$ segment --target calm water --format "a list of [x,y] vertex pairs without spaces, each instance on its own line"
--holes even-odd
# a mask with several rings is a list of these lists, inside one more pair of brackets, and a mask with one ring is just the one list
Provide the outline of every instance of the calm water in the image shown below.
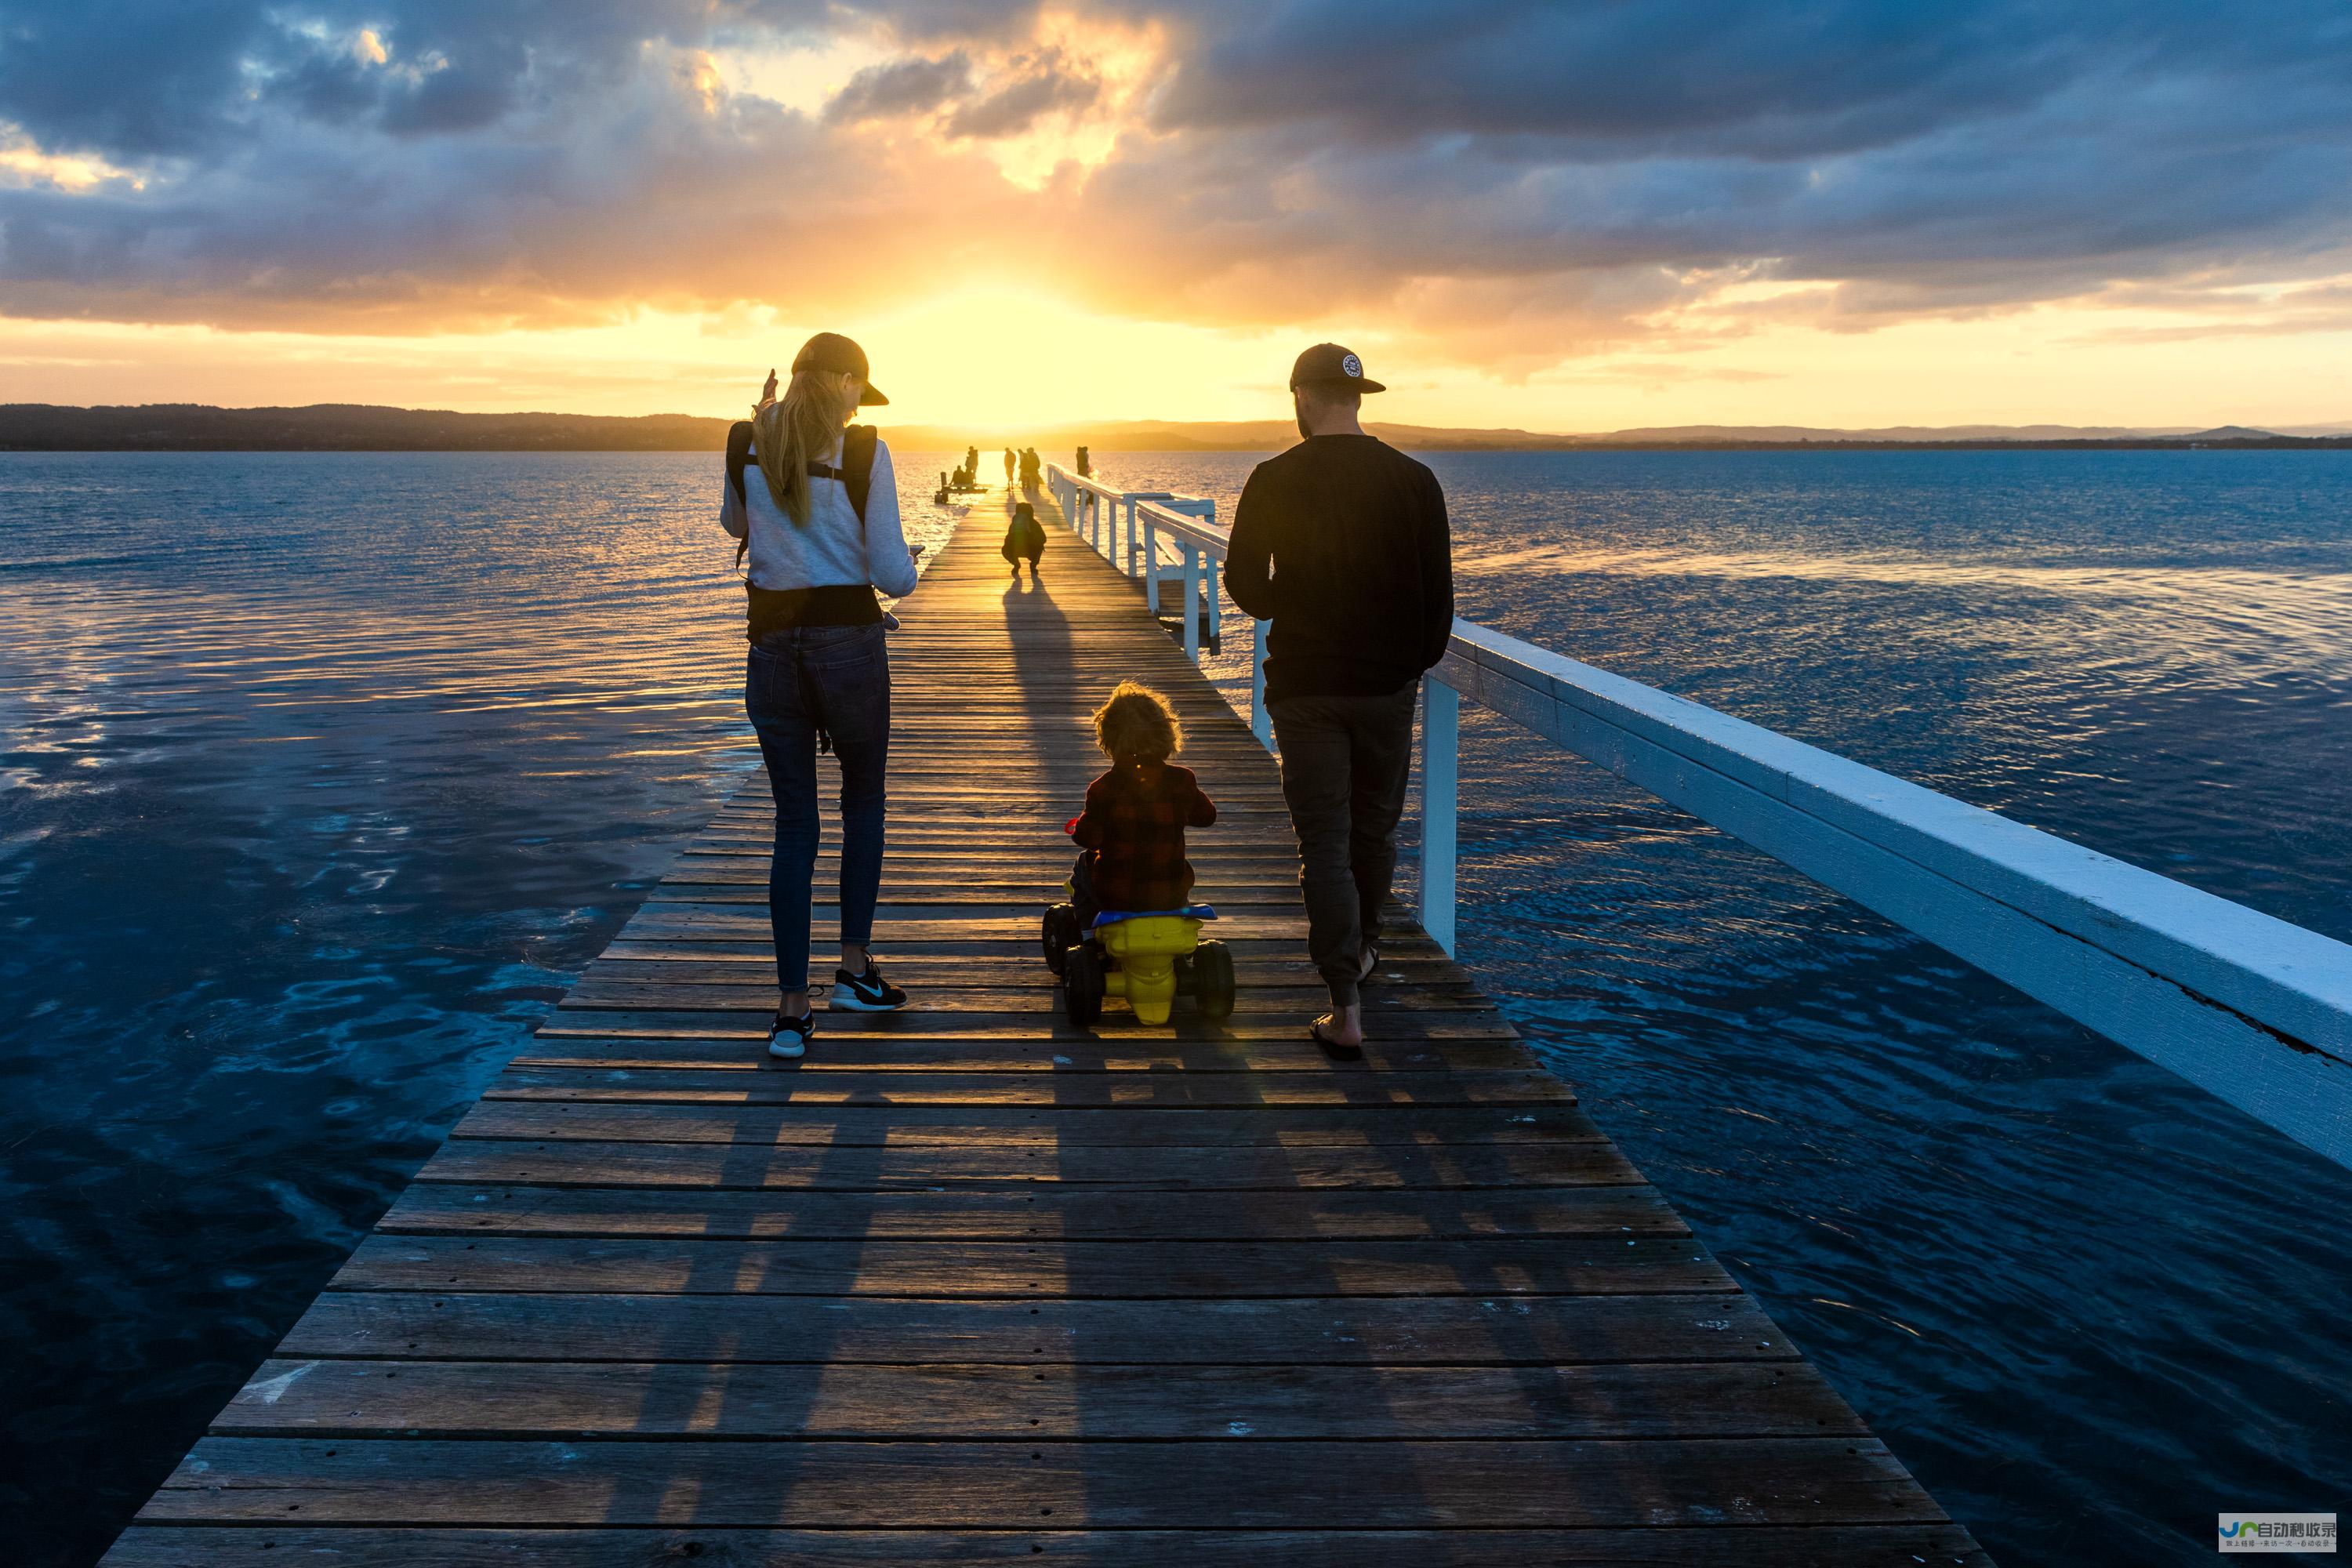
[[[692,456],[0,456],[0,1561],[42,1565],[89,1562],[278,1336],[749,761],[740,708],[740,605],[711,513],[712,465]],[[1465,714],[1463,951],[1601,1119],[1941,1500],[2008,1564],[2207,1561],[2218,1510],[2352,1509],[2352,1268],[2342,1239],[2352,1176],[1608,776]],[[2352,454],[1800,454],[1451,455],[1432,459],[1454,497],[1465,615],[1917,779],[2338,937],[2352,937]],[[1232,501],[1251,458],[1119,456],[1111,476]]]

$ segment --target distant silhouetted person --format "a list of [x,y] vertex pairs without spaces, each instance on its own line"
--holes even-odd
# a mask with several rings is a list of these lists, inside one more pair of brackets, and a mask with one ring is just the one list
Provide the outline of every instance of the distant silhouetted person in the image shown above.
[[1378,917],[1393,877],[1396,829],[1406,793],[1418,679],[1445,654],[1454,614],[1445,499],[1432,471],[1361,430],[1360,395],[1383,390],[1348,350],[1326,342],[1300,354],[1289,382],[1303,443],[1255,468],[1236,508],[1224,583],[1236,605],[1270,625],[1265,677],[1266,703],[1280,748],[1284,791],[1300,847],[1311,956],[1328,988],[1332,1007],[1310,1030],[1316,1041],[1339,1056],[1359,1055],[1363,1038],[1360,988],[1378,966]]
[[1030,502],[1016,502],[1000,552],[1011,567],[1013,577],[1018,578],[1021,561],[1027,561],[1034,581],[1046,540],[1043,527],[1035,519],[1034,508]]
[[1076,451],[1076,472],[1081,477],[1091,477],[1091,468],[1089,448],[1081,445]]
[[1016,453],[1008,447],[1003,454],[1003,464],[1008,487],[1013,483],[1016,471]]
[[964,468],[976,483],[978,470],[979,454],[976,447],[968,447]]
[[1034,449],[1024,449],[1020,456],[1020,482],[1024,489],[1034,488],[1040,484],[1042,478],[1042,460]]

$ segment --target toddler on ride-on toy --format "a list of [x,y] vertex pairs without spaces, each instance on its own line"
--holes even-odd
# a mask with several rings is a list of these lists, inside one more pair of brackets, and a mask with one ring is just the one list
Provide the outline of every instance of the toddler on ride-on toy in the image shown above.
[[1223,1018],[1234,1005],[1234,967],[1223,943],[1199,940],[1202,922],[1216,918],[1213,908],[1186,904],[1194,879],[1185,857],[1185,828],[1213,825],[1217,813],[1191,772],[1170,763],[1182,742],[1175,713],[1159,692],[1123,681],[1094,716],[1097,743],[1113,764],[1087,788],[1085,809],[1066,829],[1081,847],[1070,879],[1071,900],[1045,911],[1043,937],[1047,963],[1063,977],[1066,1012],[1071,1023],[1084,1027],[1097,1021],[1105,995],[1124,996],[1144,1025],[1165,1024],[1178,992],[1194,995],[1204,1017]]

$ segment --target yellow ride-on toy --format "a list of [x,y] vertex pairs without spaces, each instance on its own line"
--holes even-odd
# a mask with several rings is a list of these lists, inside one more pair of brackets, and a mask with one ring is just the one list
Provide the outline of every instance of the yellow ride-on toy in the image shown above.
[[1220,1020],[1231,1016],[1236,994],[1231,952],[1222,942],[1200,939],[1202,922],[1217,918],[1212,907],[1195,904],[1181,910],[1140,912],[1104,911],[1089,929],[1081,929],[1076,910],[1066,901],[1048,908],[1043,921],[1043,946],[1049,965],[1063,980],[1065,1014],[1072,1025],[1085,1028],[1098,1020],[1105,996],[1124,996],[1139,1022],[1152,1026],[1168,1022],[1176,994],[1192,995],[1203,1018]]

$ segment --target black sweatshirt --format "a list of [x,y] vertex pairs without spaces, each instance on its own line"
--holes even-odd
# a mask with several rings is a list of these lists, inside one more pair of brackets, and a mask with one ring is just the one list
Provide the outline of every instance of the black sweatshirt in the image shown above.
[[1317,436],[1256,467],[1245,485],[1235,513],[1224,580],[1231,599],[1249,616],[1272,621],[1266,671],[1266,698],[1391,694],[1443,658],[1454,615],[1448,521],[1443,491],[1431,469],[1369,435]]

